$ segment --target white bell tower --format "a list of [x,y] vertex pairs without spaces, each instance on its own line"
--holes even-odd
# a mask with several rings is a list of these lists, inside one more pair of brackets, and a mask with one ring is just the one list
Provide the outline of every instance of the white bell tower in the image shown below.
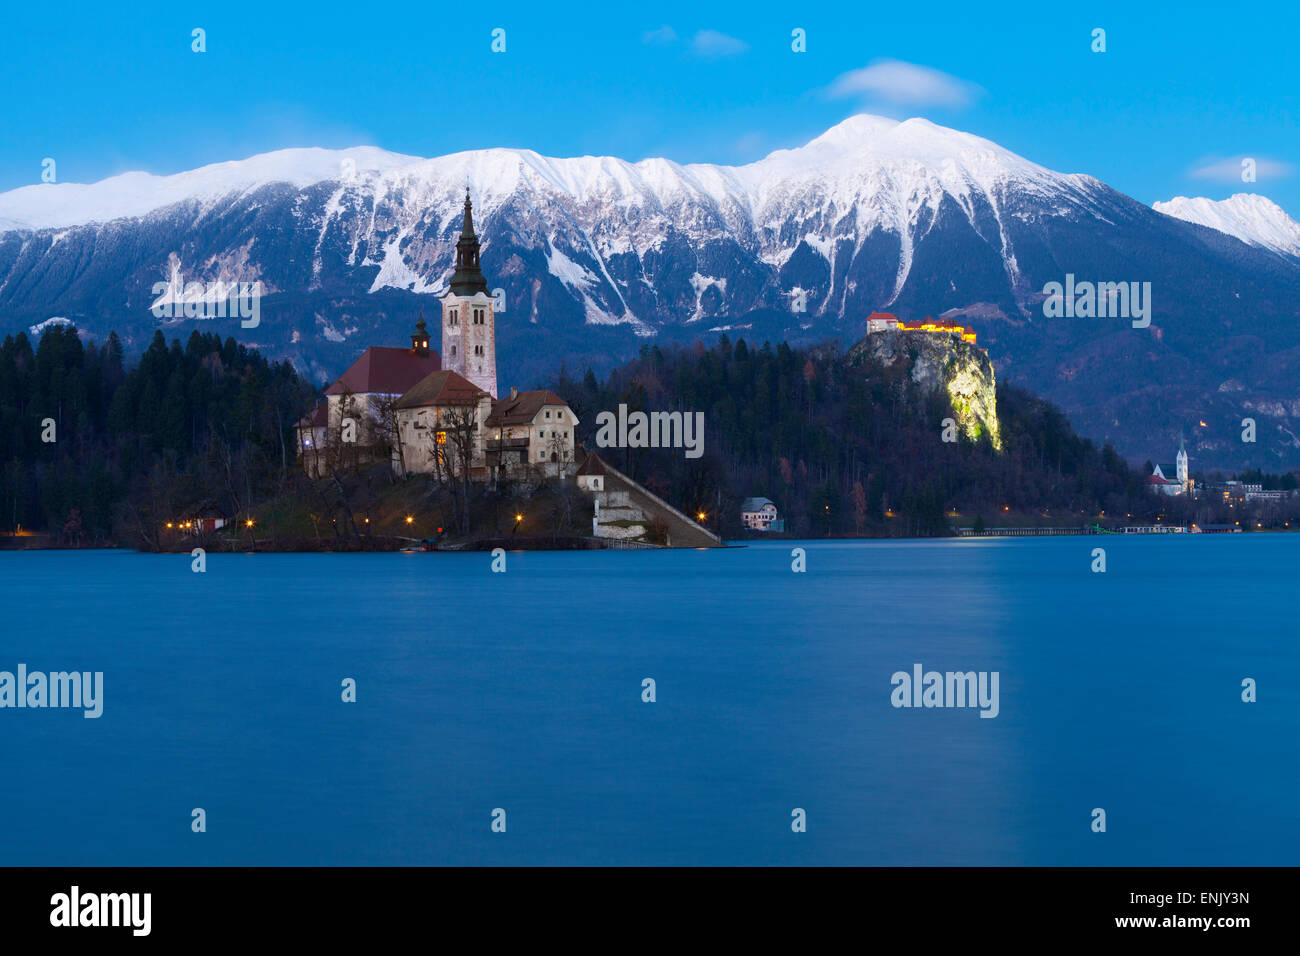
[[462,231],[457,243],[456,264],[447,292],[442,296],[442,368],[458,373],[496,399],[497,383],[495,352],[495,301],[488,293],[487,284],[479,264],[479,243],[474,231],[470,195],[467,187]]

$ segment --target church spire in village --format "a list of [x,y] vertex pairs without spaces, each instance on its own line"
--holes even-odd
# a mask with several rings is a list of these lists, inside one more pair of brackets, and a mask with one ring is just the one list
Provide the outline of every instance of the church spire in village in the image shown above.
[[461,234],[456,247],[456,267],[450,281],[451,292],[458,296],[471,296],[478,292],[487,293],[487,284],[479,264],[480,247],[474,228],[472,218],[472,206],[469,190],[467,186],[464,207],[464,214]]

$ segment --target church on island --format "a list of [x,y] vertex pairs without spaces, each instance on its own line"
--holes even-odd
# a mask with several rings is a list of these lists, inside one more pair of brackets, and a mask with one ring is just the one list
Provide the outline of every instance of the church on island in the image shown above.
[[430,347],[430,333],[421,313],[408,348],[371,346],[327,389],[324,402],[297,424],[299,457],[310,476],[321,477],[340,465],[371,461],[384,449],[391,457],[393,470],[400,475],[431,473],[450,477],[467,472],[472,480],[485,480],[497,474],[533,473],[552,478],[572,469],[575,459],[575,428],[579,421],[566,401],[548,390],[517,391],[498,397],[495,333],[495,304],[480,266],[480,244],[473,225],[472,203],[467,189],[461,232],[456,245],[456,264],[446,292],[441,296],[440,352]]
[[324,400],[297,424],[297,455],[306,473],[316,479],[339,469],[389,459],[394,473],[402,477],[421,474],[489,483],[503,478],[569,480],[593,500],[592,536],[622,546],[643,547],[653,539],[669,547],[718,547],[722,538],[607,463],[576,445],[577,417],[565,399],[546,389],[498,393],[496,358],[496,303],[480,267],[480,244],[474,229],[471,200],[467,189],[453,273],[440,301],[440,351],[431,348],[431,335],[421,312],[408,348],[371,346],[325,392]]

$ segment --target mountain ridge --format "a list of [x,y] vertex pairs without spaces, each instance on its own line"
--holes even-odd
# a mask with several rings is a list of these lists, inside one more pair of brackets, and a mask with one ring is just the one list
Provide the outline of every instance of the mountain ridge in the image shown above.
[[[451,269],[465,186],[471,189],[488,282],[505,293],[497,347],[502,381],[541,382],[559,363],[608,369],[649,340],[678,341],[710,336],[725,328],[759,341],[858,340],[865,315],[882,308],[908,319],[939,314],[975,327],[1001,375],[1058,402],[1085,432],[1135,455],[1153,455],[1193,420],[1240,417],[1244,400],[1277,412],[1266,468],[1300,447],[1300,390],[1293,384],[1300,361],[1300,263],[1209,227],[1164,214],[1083,173],[1056,173],[981,137],[922,121],[856,116],[798,147],[737,167],[598,157],[552,159],[528,149],[477,150],[426,159],[374,149],[281,151],[166,177],[128,174],[90,186],[54,184],[0,193],[0,219],[48,225],[0,233],[0,331],[16,331],[62,315],[95,335],[116,327],[128,347],[142,348],[160,322],[150,312],[159,280],[263,282],[262,325],[252,331],[222,320],[164,319],[168,336],[216,328],[325,379],[337,375],[366,345],[403,343],[418,311],[433,312]],[[1068,274],[1093,281],[1152,282],[1153,326],[1140,338],[1126,320],[1053,321],[1043,315],[1044,285]],[[79,225],[68,220],[125,210],[135,215]],[[1235,453],[1226,436],[1215,453]]]
[[1152,207],[1157,211],[1183,220],[1212,228],[1250,244],[1300,260],[1300,225],[1279,206],[1268,198],[1256,193],[1237,193],[1226,199],[1217,201],[1202,197],[1193,198],[1177,196],[1167,202],[1155,202]]

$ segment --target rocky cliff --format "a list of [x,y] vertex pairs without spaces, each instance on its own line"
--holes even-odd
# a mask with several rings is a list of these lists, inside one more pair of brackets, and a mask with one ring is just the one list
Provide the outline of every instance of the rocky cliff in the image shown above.
[[875,362],[887,368],[901,368],[923,392],[943,391],[950,399],[961,435],[971,441],[987,434],[994,448],[1000,451],[1002,446],[996,406],[996,385],[994,368],[985,351],[950,334],[913,330],[887,330],[869,334],[849,350],[849,365],[860,365],[867,361]]

